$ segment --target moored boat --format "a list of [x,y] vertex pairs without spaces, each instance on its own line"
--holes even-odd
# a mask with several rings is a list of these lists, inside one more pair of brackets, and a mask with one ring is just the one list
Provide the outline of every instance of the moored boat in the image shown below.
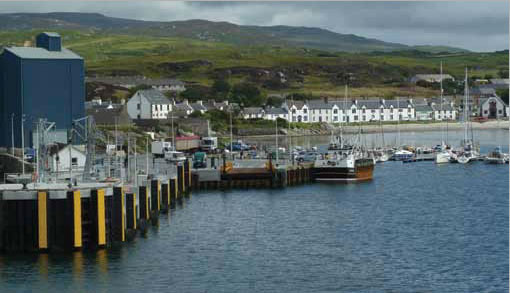
[[505,164],[508,160],[508,156],[501,152],[501,148],[497,147],[492,151],[484,158],[484,162],[488,164]]

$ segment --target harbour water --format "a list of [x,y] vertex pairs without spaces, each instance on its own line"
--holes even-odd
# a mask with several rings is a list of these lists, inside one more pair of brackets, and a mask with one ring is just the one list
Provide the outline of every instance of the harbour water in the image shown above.
[[[508,292],[509,272],[508,211],[509,165],[489,165],[478,162],[469,165],[451,164],[438,166],[431,162],[411,163],[387,162],[376,166],[373,181],[360,184],[312,184],[277,190],[248,190],[210,191],[195,193],[167,216],[162,214],[159,226],[149,229],[147,237],[137,237],[132,243],[96,253],[78,252],[73,254],[27,255],[0,255],[0,292],[21,291],[82,291],[129,292],[133,291],[198,292]],[[482,153],[500,145],[508,151],[508,131],[493,130],[474,133],[481,141]],[[441,136],[436,132],[416,135],[401,133],[402,141],[414,139],[415,144],[435,145]]]

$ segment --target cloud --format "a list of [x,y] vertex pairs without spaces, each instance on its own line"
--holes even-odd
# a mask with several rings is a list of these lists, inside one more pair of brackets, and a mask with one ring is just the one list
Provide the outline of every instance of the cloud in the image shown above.
[[238,24],[251,25],[283,25],[319,27],[341,33],[354,34],[371,38],[377,38],[385,41],[416,45],[424,44],[457,46],[477,51],[487,51],[507,49],[509,40],[508,22],[509,16],[509,1],[478,1],[396,2],[245,2],[212,2],[134,1],[130,2],[120,1],[106,2],[70,1],[68,2],[0,2],[0,10],[4,12],[52,12],[56,11],[79,12],[96,12],[116,17],[164,21],[195,19],[205,19],[215,21],[226,21]]

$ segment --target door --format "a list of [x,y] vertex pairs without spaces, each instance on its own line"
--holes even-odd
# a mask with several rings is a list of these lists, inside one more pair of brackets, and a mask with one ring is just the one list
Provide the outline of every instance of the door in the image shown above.
[[490,101],[489,104],[489,118],[497,118],[497,105],[496,101]]

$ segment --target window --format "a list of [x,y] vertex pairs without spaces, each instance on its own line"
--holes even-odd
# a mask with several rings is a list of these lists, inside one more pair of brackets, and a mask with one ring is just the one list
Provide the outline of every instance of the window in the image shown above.
[[399,112],[402,112],[403,110],[404,109],[399,109]]
[[355,122],[356,121],[358,120],[358,116],[356,114],[354,117]]
[[305,113],[307,113],[307,109],[305,108],[303,108],[303,113],[307,114]]
[[140,110],[141,108],[141,104],[139,103],[137,103],[137,110]]
[[333,121],[338,121],[338,117],[336,116],[334,116],[333,119]]
[[356,113],[356,109],[352,109],[352,113],[355,114]]
[[501,114],[502,114],[502,110],[498,110],[498,113]]
[[362,117],[362,121],[366,121],[366,116],[364,114]]
[[304,122],[308,121],[307,116],[303,116],[303,121],[306,121]]
[[335,108],[333,111],[334,114],[337,114],[338,112],[337,108],[336,110]]
[[76,157],[72,157],[72,158],[71,162],[72,166],[77,166],[78,164],[78,159]]
[[140,119],[141,117],[139,113],[137,116],[137,119]]
[[296,109],[293,109],[292,112],[294,114],[296,114]]
[[488,114],[488,110],[484,110],[484,114]]
[[322,122],[322,116],[319,116],[319,122]]
[[375,113],[375,109],[372,109],[371,112],[374,113]]
[[362,112],[364,115],[366,111],[365,110],[364,108],[362,111]]

